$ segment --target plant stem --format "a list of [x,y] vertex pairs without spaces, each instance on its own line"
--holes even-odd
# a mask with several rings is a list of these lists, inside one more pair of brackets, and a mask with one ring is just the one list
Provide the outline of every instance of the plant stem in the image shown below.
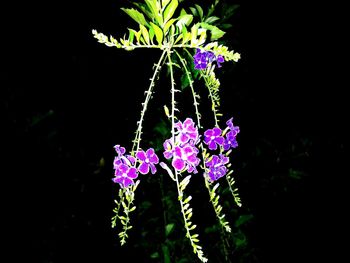
[[137,151],[139,150],[142,132],[142,125],[145,113],[147,109],[148,103],[151,98],[152,94],[152,91],[155,84],[155,80],[157,75],[159,72],[162,65],[163,60],[165,57],[167,51],[165,50],[164,50],[157,64],[152,76],[150,84],[147,91],[146,92],[146,97],[144,102],[142,105],[143,107],[141,113],[140,119],[137,123],[138,125],[137,129],[135,133],[135,137],[133,141],[133,144],[131,154],[132,155],[134,156]]

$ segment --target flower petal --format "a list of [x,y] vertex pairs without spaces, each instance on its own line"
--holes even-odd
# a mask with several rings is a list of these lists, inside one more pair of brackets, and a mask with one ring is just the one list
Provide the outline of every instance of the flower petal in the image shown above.
[[185,164],[183,160],[179,158],[174,158],[172,162],[172,166],[177,170],[179,171],[183,170],[183,169],[185,166]]
[[153,155],[149,157],[150,162],[156,164],[158,164],[159,160],[158,156],[155,154],[153,154]]
[[131,167],[128,172],[127,174],[129,178],[133,179],[137,178],[138,174],[137,176],[137,169],[133,167]]
[[133,180],[127,177],[124,177],[124,180],[122,184],[125,186],[123,187],[128,187],[130,185],[134,183]]
[[209,149],[212,150],[216,150],[217,149],[217,145],[214,140],[210,142],[209,145]]
[[213,134],[214,136],[218,136],[221,135],[221,129],[217,127],[216,126],[213,130]]
[[217,137],[213,140],[220,145],[224,145],[223,144],[225,140],[222,136],[218,136],[220,137]]
[[149,148],[146,152],[147,157],[149,158],[153,155],[155,154],[154,149],[153,148]]
[[145,175],[146,174],[149,172],[149,165],[147,163],[143,162],[138,168],[139,172]]
[[136,154],[136,156],[139,160],[144,161],[145,161],[146,157],[147,159],[145,152],[143,151],[138,151]]
[[150,165],[151,169],[151,173],[154,174],[155,174],[157,170],[155,165],[151,163]]

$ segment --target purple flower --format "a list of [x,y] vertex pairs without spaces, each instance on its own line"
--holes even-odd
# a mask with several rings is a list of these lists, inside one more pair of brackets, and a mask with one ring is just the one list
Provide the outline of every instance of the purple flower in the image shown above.
[[222,55],[218,55],[216,58],[216,61],[219,69],[221,67],[221,63],[223,63],[225,61],[223,56]]
[[172,165],[176,170],[181,171],[185,169],[189,172],[192,172],[197,173],[196,165],[197,167],[200,161],[198,157],[197,159],[198,150],[195,146],[190,144],[191,143],[188,143],[183,146],[184,147],[176,146],[174,150],[174,154],[173,158]]
[[199,70],[203,70],[204,69],[207,67],[207,53],[206,51],[202,52],[201,50],[197,48],[196,53],[194,56],[194,59],[195,69]]
[[182,124],[181,121],[180,121],[175,124],[175,129],[176,127],[179,133],[176,139],[181,143],[179,144],[184,144],[188,142],[190,139],[194,141],[195,142],[197,142],[198,138],[198,131],[196,127],[195,128],[195,124],[191,118],[187,118]]
[[160,161],[155,153],[153,148],[149,148],[145,153],[143,150],[139,151],[136,153],[136,157],[139,159],[140,163],[139,168],[138,166],[138,171],[143,174],[147,174],[149,172],[149,168],[151,168],[151,173],[154,174],[155,174],[156,170],[155,164],[156,164]]
[[120,164],[115,171],[115,178],[113,178],[113,180],[115,183],[119,183],[121,186],[125,188],[134,183],[133,179],[137,178],[138,174],[137,173],[137,169],[133,167],[129,167],[128,165],[124,164]]
[[225,61],[223,56],[221,55],[215,56],[215,54],[213,52],[209,51],[203,51],[198,48],[197,47],[196,53],[193,58],[194,58],[195,69],[200,70],[206,69],[208,64],[213,62],[216,61],[219,68],[221,67],[221,63],[222,63]]
[[174,144],[172,143],[172,139],[167,139],[163,144],[164,150],[163,154],[166,159],[169,159],[173,157],[173,151],[174,153],[173,146]]
[[226,138],[223,146],[225,151],[231,148],[235,148],[238,147],[238,143],[236,139],[237,134],[240,132],[239,126],[234,126],[232,120],[234,119],[232,118],[225,123],[227,124],[230,131],[226,134]]
[[204,134],[204,142],[208,145],[210,150],[215,150],[217,149],[217,145],[221,145],[222,146],[224,142],[224,138],[221,135],[221,129],[217,127],[216,127],[212,129],[208,129]]
[[208,169],[209,167],[208,174],[208,175],[211,181],[213,181],[217,180],[222,177],[226,175],[227,171],[227,168],[224,166],[229,162],[229,158],[222,154],[218,155],[220,156],[214,155],[205,163],[205,164]]
[[226,138],[223,146],[224,150],[229,150],[230,148],[234,148],[238,147],[238,143],[236,139],[236,136],[235,136],[233,131],[231,131],[226,134]]
[[119,157],[120,156],[121,156],[125,154],[125,148],[120,146],[121,145],[115,145],[114,148],[116,151]]

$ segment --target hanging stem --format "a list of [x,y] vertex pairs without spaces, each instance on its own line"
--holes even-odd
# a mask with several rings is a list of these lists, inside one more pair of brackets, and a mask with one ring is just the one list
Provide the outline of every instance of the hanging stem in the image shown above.
[[[183,179],[181,183],[179,181],[179,176],[178,171],[174,168],[174,175],[177,187],[178,195],[178,199],[180,203],[181,211],[183,218],[186,231],[186,237],[189,239],[194,252],[202,262],[207,262],[208,260],[203,254],[202,247],[195,243],[200,241],[198,239],[198,234],[191,235],[191,230],[195,229],[196,225],[192,225],[190,219],[192,216],[192,210],[189,206],[189,201],[193,198],[189,195],[184,201],[184,190],[188,184],[191,176],[190,175]],[[175,85],[173,71],[173,67],[171,57],[171,51],[169,47],[167,54],[168,58],[168,63],[170,71],[171,85],[171,118],[172,126],[171,130],[172,136],[172,140],[175,144],[175,103],[176,105],[175,98]]]
[[156,67],[153,74],[148,90],[146,92],[146,97],[144,103],[142,103],[143,108],[142,109],[140,119],[137,123],[138,125],[137,129],[135,133],[135,137],[133,141],[133,144],[131,154],[132,155],[134,156],[137,151],[139,150],[142,132],[142,125],[144,118],[145,112],[146,112],[149,100],[151,99],[153,87],[155,86],[155,81],[156,77],[160,70],[162,65],[165,60],[166,50],[163,50],[162,54],[157,64],[155,65]]
[[185,70],[189,83],[191,90],[194,103],[195,110],[197,119],[197,124],[199,129],[201,128],[201,124],[200,122],[201,116],[198,109],[199,103],[197,102],[197,98],[199,98],[199,95],[195,93],[193,82],[190,71],[188,69],[186,63],[188,62],[183,58],[182,58],[180,54],[175,50],[176,55],[177,55],[181,62],[181,63]]

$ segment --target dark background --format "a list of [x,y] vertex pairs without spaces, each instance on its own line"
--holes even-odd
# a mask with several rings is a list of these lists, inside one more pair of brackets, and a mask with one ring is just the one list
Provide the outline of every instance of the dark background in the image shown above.
[[[15,263],[17,257],[24,257],[27,262],[117,262],[126,256],[139,262],[150,262],[148,250],[137,244],[142,237],[135,228],[128,246],[120,249],[116,233],[110,229],[111,212],[118,187],[111,183],[112,174],[113,146],[118,143],[130,147],[144,91],[151,73],[151,68],[160,53],[146,50],[130,52],[109,48],[97,43],[91,34],[91,29],[121,37],[127,26],[134,26],[118,8],[126,5],[124,1],[59,2],[46,4],[13,4],[2,9],[9,16],[4,16],[1,81],[1,99],[4,163],[2,175],[4,179],[5,229],[10,230],[7,244],[16,250],[9,252]],[[235,66],[226,62],[221,74],[223,111],[227,117],[233,115],[241,130],[239,137],[240,147],[236,150],[233,162],[236,170],[237,185],[240,189],[244,206],[238,213],[250,213],[254,217],[244,228],[248,242],[242,253],[245,262],[315,262],[321,259],[337,262],[344,250],[340,236],[347,237],[342,224],[345,220],[344,189],[339,180],[347,175],[345,168],[345,127],[348,117],[345,112],[346,98],[343,94],[343,86],[334,73],[337,64],[334,59],[337,51],[327,49],[327,44],[332,42],[332,28],[325,17],[318,12],[318,6],[274,5],[255,5],[236,1],[241,6],[231,20],[233,27],[227,32],[227,40],[243,57]],[[153,193],[152,184],[141,191],[140,198],[157,198],[158,189]],[[145,120],[155,124],[162,112],[155,109]],[[147,215],[135,216],[134,225],[142,225]],[[164,97],[156,97],[152,107],[164,104]],[[154,236],[154,251],[160,241]],[[202,233],[201,240],[207,239]],[[152,249],[151,242],[146,248]]]

